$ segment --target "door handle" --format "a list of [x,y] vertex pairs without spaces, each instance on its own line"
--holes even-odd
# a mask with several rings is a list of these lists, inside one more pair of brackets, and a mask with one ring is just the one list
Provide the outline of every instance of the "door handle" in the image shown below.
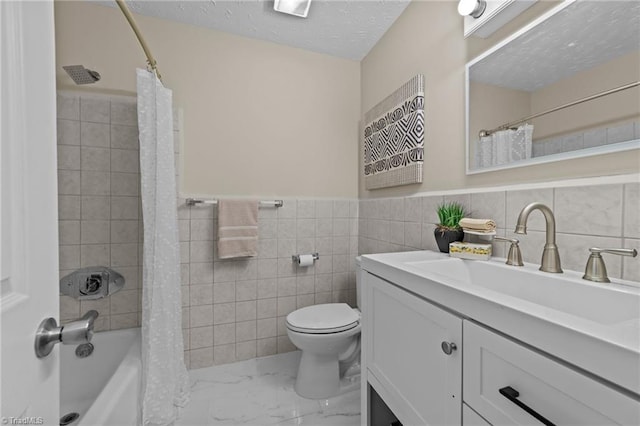
[[98,315],[97,311],[91,310],[78,320],[59,327],[54,318],[47,318],[41,322],[36,332],[35,343],[34,347],[37,358],[42,358],[49,355],[56,343],[71,344],[76,345],[90,342],[93,336],[94,322]]

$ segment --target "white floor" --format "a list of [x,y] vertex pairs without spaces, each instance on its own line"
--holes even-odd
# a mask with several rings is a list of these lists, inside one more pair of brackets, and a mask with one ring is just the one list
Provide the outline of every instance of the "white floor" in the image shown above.
[[191,402],[182,412],[176,426],[207,425],[347,425],[360,425],[360,375],[359,366],[350,369],[342,380],[340,395],[326,400],[311,400],[300,397],[294,392],[295,375],[298,367],[300,352],[296,351],[252,360],[200,369],[190,370],[191,386]]

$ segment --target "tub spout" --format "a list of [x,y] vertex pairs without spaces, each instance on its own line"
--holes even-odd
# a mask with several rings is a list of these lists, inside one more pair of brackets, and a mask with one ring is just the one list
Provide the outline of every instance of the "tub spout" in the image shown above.
[[540,269],[541,271],[555,273],[562,273],[561,263],[556,242],[556,225],[555,218],[551,209],[547,206],[538,202],[534,202],[524,207],[518,216],[515,233],[520,234],[526,234],[526,225],[530,213],[535,210],[540,210],[544,216],[546,224],[546,241],[543,252]]

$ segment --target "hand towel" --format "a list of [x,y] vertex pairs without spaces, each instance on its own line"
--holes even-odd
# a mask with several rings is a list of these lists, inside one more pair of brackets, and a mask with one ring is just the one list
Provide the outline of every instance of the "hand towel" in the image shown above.
[[254,200],[219,200],[218,205],[218,258],[223,259],[242,257],[253,257],[257,256],[258,227],[258,202]]
[[459,226],[466,229],[478,232],[493,232],[496,228],[496,224],[494,220],[486,219],[462,218],[459,222]]

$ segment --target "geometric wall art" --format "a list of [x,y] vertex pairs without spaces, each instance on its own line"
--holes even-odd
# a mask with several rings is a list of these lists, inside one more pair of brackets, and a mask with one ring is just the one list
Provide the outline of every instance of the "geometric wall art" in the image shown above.
[[422,182],[423,172],[424,138],[424,75],[418,74],[389,96],[365,114],[361,132],[363,140],[364,152],[363,158],[366,189],[374,189]]

